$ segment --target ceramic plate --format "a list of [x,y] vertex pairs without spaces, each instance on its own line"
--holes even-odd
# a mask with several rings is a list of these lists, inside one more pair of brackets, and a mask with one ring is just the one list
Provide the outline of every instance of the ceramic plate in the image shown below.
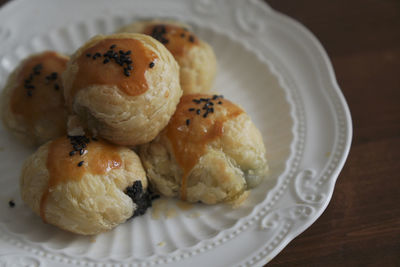
[[[19,197],[18,180],[22,162],[33,151],[20,144],[1,127],[0,132],[0,265],[62,266],[258,266],[267,263],[293,239],[313,223],[325,209],[332,195],[335,182],[348,154],[352,133],[351,118],[345,101],[336,82],[332,67],[326,54],[317,40],[301,25],[269,8],[265,3],[257,0],[239,1],[218,0],[124,1],[90,0],[85,1],[15,0],[0,9],[0,85],[4,86],[8,75],[21,60],[32,53],[50,49],[70,54],[93,35],[111,33],[121,26],[136,20],[147,18],[173,18],[190,24],[198,36],[210,43],[215,50],[219,67],[214,89],[244,107],[262,133],[266,147],[271,171],[265,182],[252,191],[247,201],[239,209],[224,205],[207,206],[198,204],[186,209],[171,200],[158,200],[145,215],[120,225],[112,231],[93,237],[83,237],[71,234],[45,224],[24,205]],[[11,199],[17,204],[12,209],[7,205]]]

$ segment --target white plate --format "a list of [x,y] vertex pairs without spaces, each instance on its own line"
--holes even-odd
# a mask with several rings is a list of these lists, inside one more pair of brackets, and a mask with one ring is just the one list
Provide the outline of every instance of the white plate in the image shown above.
[[[45,224],[24,205],[19,197],[18,182],[20,168],[25,157],[33,152],[20,144],[0,127],[0,265],[95,266],[208,266],[259,266],[269,261],[295,237],[312,224],[322,213],[330,200],[336,180],[349,151],[352,133],[351,119],[348,108],[336,82],[331,64],[320,44],[307,30],[297,23],[272,10],[260,0],[218,0],[124,1],[94,0],[81,1],[15,0],[0,9],[0,86],[4,85],[8,75],[21,59],[32,53],[48,49],[70,53],[91,36],[98,33],[110,33],[122,25],[141,18],[160,17],[171,17],[191,24],[199,36],[210,43],[216,52],[219,68],[215,89],[244,107],[261,131],[267,148],[271,171],[267,181],[251,192],[249,200],[237,210],[224,205],[209,207],[198,205],[186,212],[175,207],[173,203],[168,203],[171,210],[157,219],[152,218],[152,211],[141,217],[128,222],[107,233],[91,238],[72,235]],[[10,198],[16,202],[16,208],[8,208]]]

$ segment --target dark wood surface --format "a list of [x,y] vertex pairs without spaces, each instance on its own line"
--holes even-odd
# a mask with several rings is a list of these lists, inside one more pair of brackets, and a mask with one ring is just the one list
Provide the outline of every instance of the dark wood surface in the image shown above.
[[[339,84],[348,102],[352,116],[354,129],[353,142],[348,159],[338,179],[332,200],[323,215],[307,230],[290,243],[268,266],[400,266],[400,0],[267,0],[271,7],[298,20],[313,32],[325,48],[332,61]],[[0,5],[8,1],[0,0]]]
[[348,159],[338,179],[332,199],[328,207],[321,217],[307,230],[290,243],[268,266],[400,266],[400,0],[267,0],[271,7],[296,19],[313,32],[325,48],[333,64],[339,84],[349,105],[352,116],[354,133],[352,145]]

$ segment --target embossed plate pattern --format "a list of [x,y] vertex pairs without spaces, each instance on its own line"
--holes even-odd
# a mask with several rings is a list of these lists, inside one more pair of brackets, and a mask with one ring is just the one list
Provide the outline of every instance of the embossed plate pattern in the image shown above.
[[[352,129],[348,108],[336,82],[331,64],[318,41],[301,25],[274,11],[260,0],[208,0],[96,1],[14,0],[0,10],[0,86],[4,85],[8,75],[21,59],[32,53],[48,49],[70,53],[94,34],[112,32],[122,25],[141,18],[158,17],[170,17],[185,21],[193,26],[196,33],[212,45],[217,55],[219,69],[214,89],[243,106],[261,130],[267,148],[271,171],[267,181],[251,192],[250,198],[242,207],[235,209],[222,205],[210,207],[199,205],[189,211],[180,211],[172,218],[153,219],[150,212],[144,216],[128,222],[105,234],[92,238],[71,235],[41,222],[20,200],[18,186],[19,171],[23,161],[32,151],[22,146],[0,127],[0,264],[27,266],[156,266],[205,266],[258,266],[266,263],[284,248],[286,244],[312,224],[328,205],[337,178],[347,156],[351,141]],[[10,199],[14,199],[16,207],[12,209],[7,206]]]

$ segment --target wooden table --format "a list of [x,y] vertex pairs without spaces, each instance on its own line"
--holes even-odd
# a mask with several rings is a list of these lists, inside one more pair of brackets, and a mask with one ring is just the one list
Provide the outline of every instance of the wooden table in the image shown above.
[[331,202],[321,217],[307,230],[288,245],[268,266],[400,266],[400,0],[394,0],[306,0],[266,0],[271,7],[298,20],[314,33],[325,48],[333,64],[337,79],[350,108],[354,131],[352,145],[348,159],[338,179]]
[[[268,266],[400,266],[400,0],[395,0],[268,0],[267,2],[275,9],[289,15],[302,23],[314,33],[326,49],[331,59],[340,85],[349,105],[352,116],[354,131],[353,142],[348,159],[340,175],[330,204],[321,217],[307,230],[288,245]],[[1,5],[8,0],[0,0]]]

